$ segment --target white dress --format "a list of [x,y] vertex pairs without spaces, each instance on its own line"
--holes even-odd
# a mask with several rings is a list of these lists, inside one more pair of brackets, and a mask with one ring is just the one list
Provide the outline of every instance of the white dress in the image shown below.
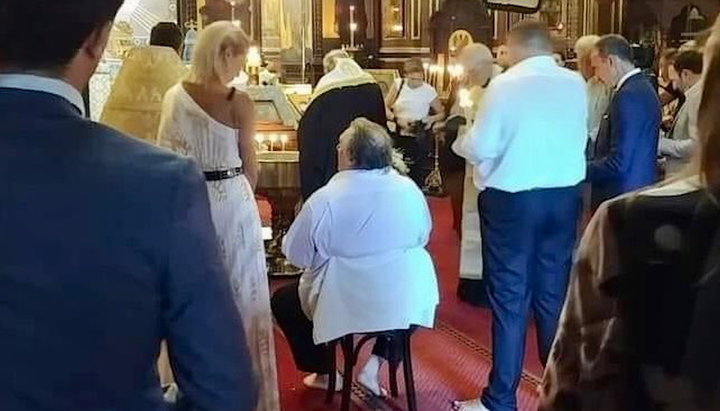
[[[255,374],[260,390],[259,411],[279,411],[279,402],[272,322],[264,247],[261,232],[261,223],[257,205],[252,188],[244,175],[234,178],[207,183],[213,222],[217,233],[223,259],[228,269],[236,305],[242,316]],[[158,139],[161,145],[181,154],[194,157],[204,171],[226,170],[242,166],[237,139],[237,130],[219,122],[206,113],[192,98],[181,85],[176,85],[167,92],[163,104],[163,111]]]

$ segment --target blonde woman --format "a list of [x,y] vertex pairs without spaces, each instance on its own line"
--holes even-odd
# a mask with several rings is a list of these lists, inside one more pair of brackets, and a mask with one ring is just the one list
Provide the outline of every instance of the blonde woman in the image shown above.
[[260,391],[258,410],[269,411],[279,410],[273,331],[260,219],[253,189],[257,181],[258,170],[253,141],[253,104],[247,95],[226,86],[243,68],[249,40],[243,31],[228,22],[217,22],[210,25],[200,34],[194,53],[191,70],[186,80],[170,89],[165,97],[159,135],[160,144],[180,153],[194,157],[205,172],[213,220],[218,237],[223,259],[230,274],[236,305],[242,315],[249,346]]

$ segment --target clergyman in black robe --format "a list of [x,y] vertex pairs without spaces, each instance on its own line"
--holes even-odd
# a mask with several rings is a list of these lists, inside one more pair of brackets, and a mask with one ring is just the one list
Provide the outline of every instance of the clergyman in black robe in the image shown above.
[[317,190],[325,185],[337,171],[337,147],[340,135],[346,130],[354,119],[363,117],[386,127],[386,116],[384,100],[381,89],[373,77],[362,70],[360,66],[343,52],[336,52],[335,56],[340,56],[329,64],[332,69],[318,83],[312,100],[300,121],[298,133],[299,162],[302,197],[305,201]]

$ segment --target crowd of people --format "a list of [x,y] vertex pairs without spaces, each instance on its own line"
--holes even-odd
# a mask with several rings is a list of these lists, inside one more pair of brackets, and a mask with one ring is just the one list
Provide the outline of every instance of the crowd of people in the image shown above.
[[[175,25],[161,24],[153,32],[150,45],[129,52],[99,124],[87,119],[82,95],[104,52],[121,1],[7,1],[0,10],[0,267],[0,408],[14,410],[162,410],[280,410],[273,329],[275,321],[286,338],[307,388],[343,387],[326,345],[348,334],[433,327],[440,296],[432,257],[427,250],[433,220],[422,190],[431,139],[445,136],[448,184],[461,242],[460,273],[483,289],[492,314],[492,372],[480,397],[453,403],[461,411],[513,411],[523,368],[527,326],[533,319],[544,376],[540,392],[541,410],[680,409],[717,409],[720,275],[720,206],[720,122],[720,18],[705,44],[662,53],[659,88],[635,64],[632,46],[621,35],[587,36],[576,41],[577,72],[566,68],[544,23],[526,20],[515,26],[497,57],[482,43],[467,45],[458,56],[466,74],[463,85],[444,106],[436,90],[424,80],[423,61],[411,58],[386,97],[375,80],[341,49],[325,56],[324,71],[297,131],[303,204],[282,245],[283,253],[304,272],[299,280],[270,293],[255,187],[258,181],[252,100],[228,84],[243,70],[250,39],[232,22],[213,22],[199,34],[188,71],[180,61],[182,34]],[[402,349],[394,338],[380,336],[356,380],[371,392],[381,397],[380,369]],[[672,313],[655,299],[672,291],[679,296]],[[577,244],[584,214],[593,216]]]

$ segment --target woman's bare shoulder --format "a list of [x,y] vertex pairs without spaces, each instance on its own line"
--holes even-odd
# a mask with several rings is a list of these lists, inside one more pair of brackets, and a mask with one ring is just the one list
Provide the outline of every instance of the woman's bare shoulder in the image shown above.
[[249,95],[249,94],[244,91],[236,89],[233,96],[233,103],[237,106],[245,107],[253,105],[253,101]]
[[237,114],[244,115],[248,115],[254,112],[254,103],[250,96],[245,92],[240,90],[236,90],[233,95],[232,102],[234,110]]

